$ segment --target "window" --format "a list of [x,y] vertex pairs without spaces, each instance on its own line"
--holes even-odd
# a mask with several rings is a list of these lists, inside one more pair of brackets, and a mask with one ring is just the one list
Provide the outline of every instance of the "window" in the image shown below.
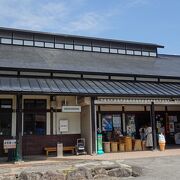
[[62,49],[64,49],[64,44],[59,43],[57,44],[56,42],[55,47],[55,48]]
[[28,99],[24,100],[24,134],[29,135],[27,134],[44,135],[46,134],[46,107],[47,105],[46,100],[35,99],[35,100],[30,99],[26,100]]
[[126,53],[124,49],[118,49],[118,53],[121,54],[125,54]]
[[45,43],[45,47],[52,48],[54,47],[54,43],[46,42]]
[[23,40],[13,39],[13,44],[18,45],[23,45]]
[[133,50],[127,50],[127,54],[129,55],[133,55]]
[[150,56],[152,57],[156,57],[157,54],[154,52],[150,52]]
[[134,52],[134,56],[135,55],[141,56],[141,51],[139,51],[135,50]]
[[10,99],[1,99],[0,102],[0,135],[7,136],[11,136],[11,132],[12,116],[12,100]]
[[142,54],[144,56],[149,56],[149,52],[145,51],[143,51]]
[[101,52],[109,53],[109,48],[101,48]]
[[84,46],[84,51],[91,51],[91,46]]
[[117,49],[111,48],[110,51],[110,53],[117,53]]
[[73,49],[73,45],[71,44],[65,44],[65,49],[73,50],[71,49]]
[[1,43],[6,44],[11,44],[12,43],[12,39],[8,38],[1,38]]
[[33,41],[29,40],[24,40],[24,45],[29,46],[33,46]]
[[81,45],[75,45],[74,48],[76,50],[83,50],[83,46]]
[[93,51],[96,52],[100,52],[100,47],[93,47]]
[[35,46],[40,47],[44,47],[44,42],[36,41],[35,42]]

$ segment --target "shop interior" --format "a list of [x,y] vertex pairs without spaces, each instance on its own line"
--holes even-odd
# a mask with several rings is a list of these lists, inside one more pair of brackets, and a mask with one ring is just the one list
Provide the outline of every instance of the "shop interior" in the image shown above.
[[[140,132],[141,128],[146,128],[151,125],[150,116],[150,111],[144,111],[142,112],[124,112],[126,113],[118,112],[99,112],[97,128],[101,131],[103,144],[104,152],[112,152],[140,150],[146,150],[146,142],[141,138],[141,134]],[[166,139],[166,145],[173,145],[180,144],[179,137],[175,138],[180,132],[180,112],[155,112],[156,127],[157,141],[158,143],[158,134],[163,133]]]

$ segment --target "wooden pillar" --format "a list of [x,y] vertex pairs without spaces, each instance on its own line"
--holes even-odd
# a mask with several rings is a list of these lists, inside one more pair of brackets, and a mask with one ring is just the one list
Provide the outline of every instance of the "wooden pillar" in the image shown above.
[[155,114],[154,102],[152,102],[151,105],[151,114],[150,112],[151,118],[150,117],[151,121],[152,133],[153,141],[153,148],[154,150],[157,149],[157,142],[156,129]]
[[94,103],[95,97],[92,97],[91,100],[91,118],[92,132],[92,153],[95,154],[97,150],[96,146],[97,132],[97,128],[96,113],[96,107]]
[[53,135],[53,114],[54,108],[52,102],[53,104],[53,97],[51,94],[50,99],[50,134]]
[[17,150],[16,159],[17,161],[22,160],[22,94],[18,94],[16,97],[16,109],[17,107],[16,116],[16,135],[17,147],[16,152]]

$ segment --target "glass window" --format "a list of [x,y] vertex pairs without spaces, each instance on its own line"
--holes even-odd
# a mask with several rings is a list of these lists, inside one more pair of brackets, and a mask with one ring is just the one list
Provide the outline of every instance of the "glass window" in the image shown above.
[[141,51],[139,51],[135,50],[134,53],[134,55],[138,55],[141,56]]
[[12,43],[12,39],[8,38],[1,38],[1,43],[6,44],[11,44]]
[[54,47],[54,43],[46,42],[45,43],[45,47],[52,48]]
[[87,51],[91,51],[91,46],[84,46],[84,50]]
[[142,54],[144,56],[149,56],[149,52],[145,51],[143,51]]
[[35,46],[40,47],[44,47],[44,42],[36,41],[35,42]]
[[109,53],[109,48],[101,48],[101,52]]
[[56,42],[55,47],[55,48],[62,49],[64,49],[64,44],[59,43],[57,44]]
[[35,99],[37,100],[24,100],[24,134],[30,134],[41,135],[45,135],[46,133],[46,104],[47,106],[46,100],[39,100]]
[[100,52],[100,47],[93,47],[93,51],[96,52]]
[[23,45],[23,40],[13,39],[13,44],[18,45]]
[[73,49],[73,45],[71,44],[65,44],[65,49],[73,50],[71,49]]
[[127,54],[129,55],[133,55],[133,50],[127,50]]
[[11,132],[12,116],[12,100],[10,99],[1,99],[0,102],[0,135],[7,136],[11,136]]
[[110,53],[117,53],[118,52],[117,49],[111,48],[110,51]]
[[150,52],[150,56],[152,57],[156,57],[156,53],[154,52]]
[[29,40],[24,40],[24,45],[29,46],[33,46],[33,41]]
[[75,45],[74,48],[76,50],[83,50],[83,46],[81,45]]
[[118,49],[118,53],[121,54],[125,54],[126,53],[124,49]]

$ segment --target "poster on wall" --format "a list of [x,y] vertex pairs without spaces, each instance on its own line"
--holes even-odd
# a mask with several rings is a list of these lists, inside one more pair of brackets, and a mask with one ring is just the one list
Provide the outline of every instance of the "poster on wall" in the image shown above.
[[136,132],[135,121],[135,115],[127,115],[126,121],[126,125],[127,135],[132,136],[134,136]]
[[169,120],[169,122],[177,122],[177,116],[168,116]]
[[113,120],[112,115],[103,115],[102,118],[102,130],[105,131],[112,131],[113,129]]
[[116,128],[121,128],[121,116],[119,115],[113,115],[113,127]]
[[68,132],[68,120],[60,120],[60,132]]
[[174,132],[175,130],[174,126],[174,122],[169,122],[169,129],[170,133]]

